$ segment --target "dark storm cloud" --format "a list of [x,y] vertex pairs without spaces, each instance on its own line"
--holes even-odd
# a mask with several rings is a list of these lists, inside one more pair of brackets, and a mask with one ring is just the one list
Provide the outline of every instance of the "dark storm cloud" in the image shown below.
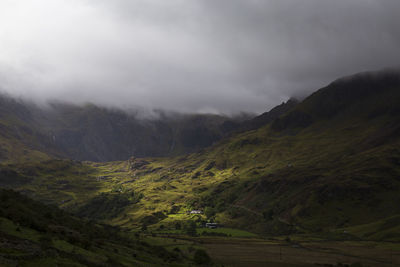
[[112,0],[2,0],[0,6],[0,87],[9,92],[38,100],[57,99],[82,102],[87,101],[119,106],[141,106],[195,112],[215,112],[262,111],[292,96],[304,95],[341,76],[356,72],[400,65],[400,19],[396,12],[400,9],[400,0],[273,0],[219,0],[215,1],[197,0]]

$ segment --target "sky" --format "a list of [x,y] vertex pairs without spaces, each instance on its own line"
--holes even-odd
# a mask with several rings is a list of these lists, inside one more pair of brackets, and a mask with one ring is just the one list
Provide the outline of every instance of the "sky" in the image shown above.
[[340,77],[363,71],[400,66],[400,0],[392,0],[151,0],[0,0],[0,90],[16,96],[20,96],[43,103],[49,100],[58,100],[79,103],[90,102],[107,106],[124,107],[140,107],[188,112],[233,114],[240,112],[263,112],[292,97],[303,97]]

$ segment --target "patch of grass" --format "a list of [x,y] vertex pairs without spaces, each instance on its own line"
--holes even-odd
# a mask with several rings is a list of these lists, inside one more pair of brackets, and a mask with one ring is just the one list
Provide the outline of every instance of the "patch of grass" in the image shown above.
[[197,229],[197,233],[200,235],[204,235],[211,234],[209,235],[221,233],[219,234],[224,234],[229,237],[257,237],[257,235],[253,233],[248,232],[243,230],[228,228],[224,228],[220,227],[222,228],[211,229],[205,228],[199,228]]
[[343,229],[343,231],[354,235],[360,238],[379,241],[384,240],[389,241],[400,242],[400,215],[394,216],[377,221],[369,224],[365,224],[351,227]]

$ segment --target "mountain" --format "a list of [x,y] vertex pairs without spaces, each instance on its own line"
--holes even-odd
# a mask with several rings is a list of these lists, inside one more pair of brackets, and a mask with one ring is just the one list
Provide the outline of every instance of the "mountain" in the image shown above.
[[91,104],[81,106],[59,103],[53,103],[46,107],[40,107],[32,103],[16,99],[3,95],[0,99],[0,160],[11,162],[48,159],[52,157],[97,161],[126,160],[132,156],[139,157],[149,157],[170,156],[191,153],[208,146],[219,140],[234,129],[243,118],[238,119],[217,115],[184,115],[158,111],[157,116],[150,118],[142,118],[133,111],[126,111],[101,107]]
[[[230,227],[244,229],[263,235],[298,234],[317,234],[321,236],[340,239],[399,240],[400,190],[400,71],[391,71],[364,73],[340,79],[317,91],[299,103],[290,101],[261,116],[262,124],[254,123],[250,131],[240,131],[222,139],[217,143],[196,153],[166,158],[132,158],[128,161],[96,163],[59,160],[49,160],[38,163],[20,164],[16,163],[2,167],[3,174],[15,177],[6,181],[2,185],[14,188],[42,201],[59,205],[82,216],[91,217],[129,229],[135,229],[145,226],[155,230],[161,227],[173,228],[175,224],[193,219],[200,221],[212,220]],[[118,199],[131,196],[132,192],[140,198],[131,203]],[[187,213],[194,209],[205,210],[205,215],[194,216]],[[104,214],[96,211],[115,206],[118,202],[118,208]]]
[[225,133],[223,125],[229,118],[216,115],[187,115],[159,113],[159,117],[151,119],[139,118],[135,115],[121,110],[103,108],[93,105],[87,105],[82,107],[58,104],[52,107],[41,124],[45,130],[53,139],[53,143],[66,157],[78,160],[105,161],[118,160],[125,160],[132,156],[139,157],[146,157],[151,156],[155,157],[177,155],[196,151],[210,145],[223,137]]
[[[60,265],[105,265],[160,264],[169,261],[170,265],[210,264],[210,257],[218,264],[238,263],[249,267],[251,262],[257,266],[309,266],[317,264],[333,266],[391,266],[399,263],[400,217],[400,71],[387,71],[362,73],[337,80],[300,101],[291,100],[253,119],[231,121],[219,116],[159,116],[157,120],[147,121],[117,110],[110,110],[91,105],[84,106],[58,105],[49,112],[16,100],[6,100],[2,110],[0,139],[5,159],[0,165],[0,187],[19,191],[0,191],[0,242],[0,264],[14,265],[16,259],[26,261],[28,265],[51,266],[55,262]],[[127,160],[102,162],[103,157],[116,157],[125,145],[152,148],[148,133],[163,133],[168,129],[176,130],[176,155],[165,157],[144,157],[132,156]],[[212,145],[198,127],[206,124],[207,132],[221,132]],[[82,161],[64,158],[67,154],[95,158],[99,161]],[[217,229],[205,229],[204,225],[211,222],[218,224]],[[144,139],[129,144],[131,134]],[[189,147],[197,152],[178,154]],[[102,242],[98,243],[94,235],[100,235]],[[242,258],[250,255],[252,260],[248,262]],[[71,239],[71,230],[79,239]],[[69,229],[62,233],[56,229]]]
[[399,70],[387,70],[379,72],[371,72],[361,73],[339,79],[333,82],[328,86],[319,90],[306,99],[294,110],[285,115],[285,117],[280,120],[275,121],[273,127],[279,131],[286,128],[305,127],[319,120],[329,120],[336,117],[348,115],[354,117],[365,119],[372,119],[380,116],[387,115],[395,117],[399,114],[399,95],[398,91],[399,81]]

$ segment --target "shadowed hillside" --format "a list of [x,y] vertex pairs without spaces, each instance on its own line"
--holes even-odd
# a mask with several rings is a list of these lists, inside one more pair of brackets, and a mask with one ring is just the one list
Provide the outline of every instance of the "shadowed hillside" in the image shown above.
[[54,103],[44,109],[34,104],[11,98],[3,95],[0,99],[0,160],[12,162],[47,159],[50,157],[69,158],[77,160],[105,161],[118,160],[125,160],[133,156],[139,157],[156,156],[170,156],[190,153],[211,145],[238,127],[240,119],[234,119],[217,115],[186,115],[161,112],[160,110],[155,118],[143,118],[133,111],[127,111],[103,108],[92,104],[82,106]]
[[166,265],[185,266],[189,263],[179,253],[170,253],[161,247],[153,246],[125,233],[121,232],[118,228],[81,220],[55,207],[46,206],[10,190],[0,190],[0,266],[7,266],[140,266],[155,266]]

